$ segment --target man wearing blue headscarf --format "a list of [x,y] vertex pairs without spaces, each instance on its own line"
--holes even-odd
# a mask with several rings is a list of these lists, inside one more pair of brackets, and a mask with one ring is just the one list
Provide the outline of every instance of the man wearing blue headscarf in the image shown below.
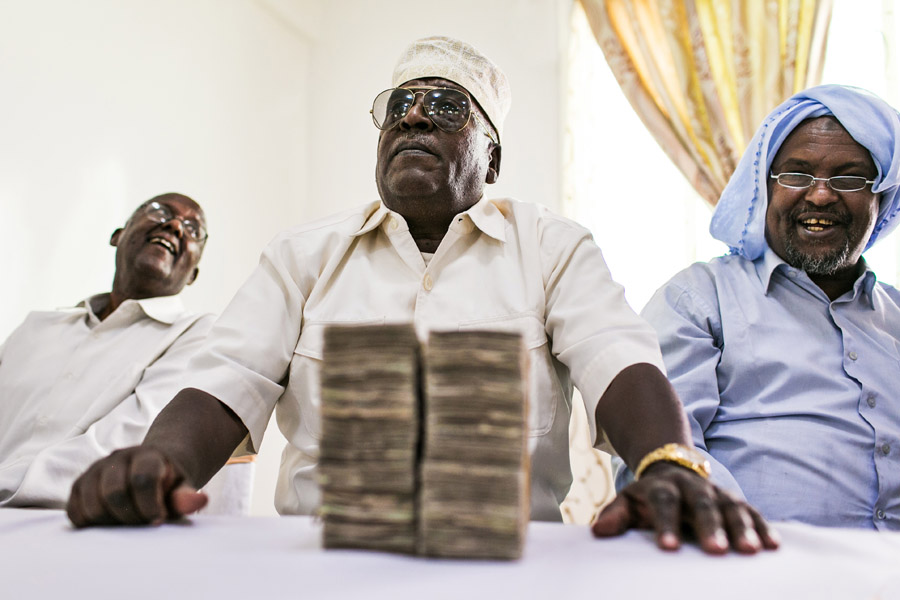
[[710,455],[714,481],[741,493],[770,520],[796,520],[818,525],[900,530],[900,312],[900,291],[877,280],[861,253],[896,226],[900,204],[900,119],[896,110],[864,90],[827,84],[800,92],[780,105],[764,120],[723,193],[712,220],[711,234],[731,247],[731,254],[684,269],[656,293],[642,313],[658,331],[668,374],[686,408],[696,446]]

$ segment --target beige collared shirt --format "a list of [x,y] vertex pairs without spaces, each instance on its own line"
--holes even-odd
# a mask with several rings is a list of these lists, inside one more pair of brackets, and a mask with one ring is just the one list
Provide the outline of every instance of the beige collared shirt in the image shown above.
[[282,233],[263,252],[260,263],[213,328],[204,350],[192,361],[189,385],[209,392],[231,407],[249,429],[251,447],[258,449],[272,410],[277,406],[277,421],[289,443],[284,452],[275,503],[281,513],[311,513],[320,501],[315,475],[320,430],[318,370],[322,354],[322,333],[327,324],[412,322],[423,340],[430,330],[497,329],[521,331],[530,354],[530,449],[532,453],[532,518],[559,521],[559,506],[573,481],[568,460],[568,430],[573,382],[586,400],[594,439],[602,443],[593,429],[595,404],[613,378],[628,365],[644,362],[663,368],[655,334],[626,304],[621,286],[612,281],[600,251],[586,229],[539,206],[508,200],[483,200],[457,217],[427,266],[401,216],[377,202]]
[[139,443],[156,415],[180,389],[188,358],[197,348],[212,324],[212,317],[187,313],[178,296],[125,301],[102,322],[96,316],[109,302],[108,294],[99,294],[69,309],[31,313],[0,348],[0,506],[37,506],[63,508],[73,482],[91,463],[116,449]]

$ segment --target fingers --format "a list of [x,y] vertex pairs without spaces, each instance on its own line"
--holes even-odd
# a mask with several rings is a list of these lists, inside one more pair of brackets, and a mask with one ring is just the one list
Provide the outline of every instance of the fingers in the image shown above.
[[761,540],[763,548],[767,550],[774,550],[779,547],[781,542],[780,535],[766,521],[759,513],[756,509],[749,505],[745,505],[753,522],[754,528]]
[[681,519],[681,495],[676,485],[666,481],[653,481],[646,496],[650,515],[650,519],[656,532],[656,538],[657,546],[664,550],[677,550],[681,543],[680,533]]
[[104,503],[99,499],[100,479],[105,465],[114,462],[120,462],[122,457],[114,454],[109,457],[92,465],[74,484],[67,506],[67,514],[74,525],[80,528],[95,525],[110,525],[116,522],[108,512]]
[[612,537],[622,535],[632,524],[632,519],[627,500],[624,496],[619,495],[598,514],[591,526],[592,532],[595,537]]
[[76,528],[97,525],[160,523],[170,515],[167,505],[168,497],[182,479],[162,454],[155,450],[137,447],[117,451],[92,465],[74,484],[67,506],[67,514]]
[[[684,502],[686,506],[686,515],[699,544],[704,551],[710,554],[724,554],[730,549],[729,538],[723,526],[723,516],[715,488],[705,480],[690,474],[685,474],[690,478],[683,485]],[[735,523],[739,522],[741,514],[732,507],[731,514]],[[745,539],[741,534],[740,539]]]
[[159,524],[169,517],[166,501],[166,496],[176,483],[176,478],[173,467],[160,455],[154,452],[136,453],[132,459],[130,480],[132,497],[136,509],[143,518],[143,523]]
[[132,525],[146,522],[136,507],[129,489],[129,463],[123,463],[112,462],[103,466],[100,471],[99,482],[99,493],[97,497],[104,510],[103,518],[108,516],[113,522]]
[[187,485],[183,484],[171,492],[169,505],[171,518],[179,517],[193,513],[203,508],[208,502],[208,497],[203,491],[198,491]]
[[653,466],[653,472],[627,487],[596,519],[592,525],[592,531],[597,538],[619,535],[631,527],[655,530],[657,546],[664,550],[677,550],[680,546],[684,526],[692,532],[703,551],[709,554],[725,554],[732,548],[741,553],[752,554],[762,549],[776,549],[779,545],[779,536],[751,506],[688,470],[678,466],[662,464]]

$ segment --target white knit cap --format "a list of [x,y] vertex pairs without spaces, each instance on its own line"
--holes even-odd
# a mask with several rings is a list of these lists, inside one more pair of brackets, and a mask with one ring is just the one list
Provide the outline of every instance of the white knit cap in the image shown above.
[[392,85],[398,87],[411,80],[426,78],[442,78],[463,86],[482,108],[502,140],[503,122],[511,104],[511,93],[508,81],[504,74],[493,62],[467,43],[447,37],[436,36],[416,40],[403,52],[393,72]]

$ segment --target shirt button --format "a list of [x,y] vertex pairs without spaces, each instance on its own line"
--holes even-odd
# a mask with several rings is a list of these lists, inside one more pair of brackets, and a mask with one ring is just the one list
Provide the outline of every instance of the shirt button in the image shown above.
[[398,222],[396,218],[391,218],[389,225],[390,230],[395,230],[399,227]]
[[876,400],[874,395],[869,395],[867,399],[867,403],[869,407],[874,408],[876,405]]
[[881,451],[884,455],[888,455],[890,452],[890,446],[888,443],[884,443],[881,447]]
[[885,511],[882,509],[878,509],[875,515],[877,519],[881,520],[885,519],[886,513],[885,515]]
[[426,291],[430,291],[433,287],[433,282],[432,278],[430,274],[426,274],[423,280],[423,286]]
[[854,361],[857,360],[858,356],[856,352],[852,351],[851,350],[848,354],[848,357],[852,360]]

